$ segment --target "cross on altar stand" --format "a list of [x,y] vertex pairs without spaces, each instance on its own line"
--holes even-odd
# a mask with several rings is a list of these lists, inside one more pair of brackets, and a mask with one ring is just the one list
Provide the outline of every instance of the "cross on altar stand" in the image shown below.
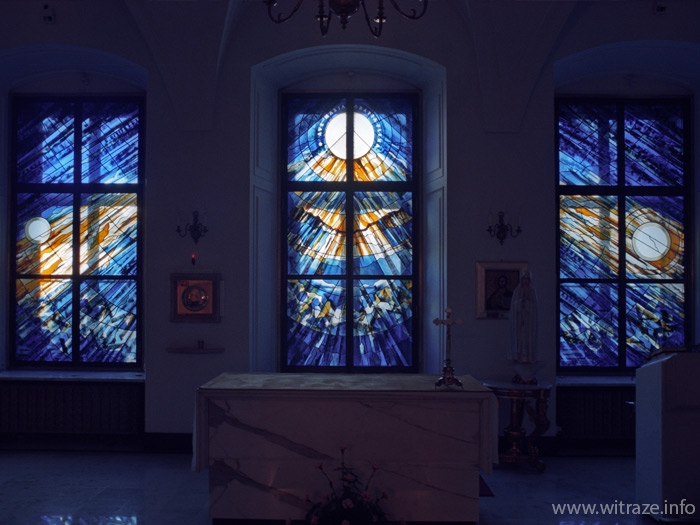
[[443,374],[435,383],[435,387],[444,386],[450,386],[455,385],[463,388],[462,381],[454,376],[454,370],[451,363],[451,326],[454,324],[461,324],[462,320],[455,320],[451,319],[452,309],[448,307],[444,310],[446,314],[445,319],[435,318],[432,322],[438,326],[446,325],[446,354],[445,365],[443,369]]

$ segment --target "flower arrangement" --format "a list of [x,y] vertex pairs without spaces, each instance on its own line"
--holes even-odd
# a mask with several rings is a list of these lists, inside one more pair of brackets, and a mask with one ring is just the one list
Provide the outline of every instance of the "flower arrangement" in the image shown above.
[[382,492],[380,496],[371,496],[368,490],[377,470],[376,466],[372,465],[372,472],[364,486],[353,468],[346,466],[344,458],[345,447],[341,447],[341,465],[334,469],[340,474],[340,486],[336,487],[321,463],[317,466],[328,482],[330,492],[326,494],[320,502],[313,503],[309,500],[312,505],[305,519],[308,525],[359,525],[382,524],[387,522],[385,514],[380,505],[381,501],[387,499],[387,494]]

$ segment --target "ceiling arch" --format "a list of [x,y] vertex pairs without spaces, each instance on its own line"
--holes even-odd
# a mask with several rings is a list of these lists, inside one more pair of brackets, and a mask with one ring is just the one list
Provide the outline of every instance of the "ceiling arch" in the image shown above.
[[677,41],[642,40],[608,44],[591,48],[565,57],[556,61],[554,65],[554,88],[559,90],[576,83],[596,78],[610,76],[626,77],[635,76],[662,80],[683,86],[692,91],[700,90],[700,44]]

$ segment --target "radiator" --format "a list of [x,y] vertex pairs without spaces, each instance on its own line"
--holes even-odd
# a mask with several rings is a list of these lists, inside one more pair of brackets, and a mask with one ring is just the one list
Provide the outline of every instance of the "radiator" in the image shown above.
[[144,430],[144,382],[129,382],[67,381],[1,380],[0,385],[0,433],[31,434],[131,435],[141,435]]
[[603,441],[628,440],[635,438],[635,421],[634,412],[635,388],[632,384],[628,386],[558,386],[556,394],[556,422],[560,428],[559,437],[576,440]]

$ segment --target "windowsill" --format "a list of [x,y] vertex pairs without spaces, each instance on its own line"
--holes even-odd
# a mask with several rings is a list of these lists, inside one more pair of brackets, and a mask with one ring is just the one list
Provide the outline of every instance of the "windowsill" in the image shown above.
[[557,386],[634,386],[636,383],[635,376],[557,376],[556,381]]
[[55,381],[87,381],[118,382],[141,382],[145,381],[145,373],[138,371],[53,371],[27,370],[4,370],[0,372],[0,381],[7,380],[32,380]]

